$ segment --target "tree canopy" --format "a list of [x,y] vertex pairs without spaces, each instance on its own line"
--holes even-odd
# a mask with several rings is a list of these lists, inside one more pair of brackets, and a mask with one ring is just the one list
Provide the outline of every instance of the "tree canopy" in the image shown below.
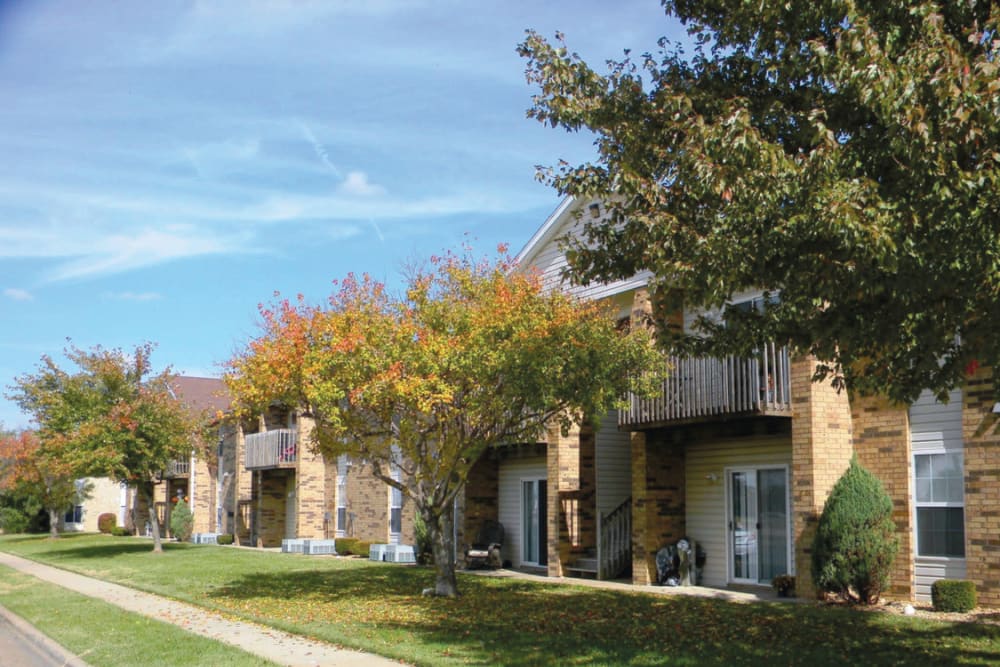
[[48,512],[50,536],[57,537],[59,517],[67,508],[84,501],[92,492],[92,484],[78,480],[79,475],[67,456],[64,447],[65,441],[57,440],[44,447],[34,432],[26,430],[16,433],[0,433],[0,492],[35,501]]
[[558,421],[564,427],[603,415],[616,404],[641,370],[652,365],[654,352],[647,331],[620,332],[614,318],[595,303],[582,303],[559,292],[543,292],[538,275],[515,271],[510,259],[477,260],[468,253],[434,258],[428,268],[409,274],[405,293],[396,297],[372,278],[347,276],[322,308],[283,299],[272,307],[262,307],[262,334],[231,361],[227,379],[237,410],[257,414],[274,401],[305,408],[315,419],[314,441],[326,456],[347,454],[370,462],[377,477],[413,500],[432,540],[438,573],[436,592],[448,596],[456,593],[452,553],[451,506],[477,460],[490,446],[537,441],[545,427]]
[[200,430],[170,388],[171,375],[168,369],[154,375],[151,364],[152,344],[142,344],[129,353],[122,350],[97,347],[87,351],[71,347],[65,352],[73,367],[72,372],[61,369],[51,357],[44,356],[36,372],[18,377],[9,395],[36,421],[41,452],[58,452],[58,459],[77,476],[103,476],[135,486],[147,501],[154,540],[154,551],[162,551],[157,516],[153,510],[152,487],[155,477],[174,459],[187,457]]
[[747,3],[736,0],[664,0],[665,13],[687,25],[694,46],[692,54],[662,39],[658,53],[613,62],[600,74],[568,50],[560,35],[553,43],[530,30],[519,51],[527,60],[527,80],[540,88],[528,116],[569,131],[593,131],[598,155],[592,163],[540,170],[541,177],[565,195],[605,200],[607,215],[585,222],[583,236],[567,243],[571,275],[578,282],[629,277],[642,270],[652,271],[654,294],[664,307],[675,308],[679,294],[687,304],[719,308],[737,291],[758,287],[781,299],[762,311],[731,319],[724,328],[705,321],[699,341],[678,336],[670,344],[719,351],[745,351],[764,339],[784,340],[823,361],[816,376],[859,391],[911,401],[926,387],[941,395],[979,364],[996,366],[1000,359],[1000,163],[1000,4],[991,1],[851,0]]

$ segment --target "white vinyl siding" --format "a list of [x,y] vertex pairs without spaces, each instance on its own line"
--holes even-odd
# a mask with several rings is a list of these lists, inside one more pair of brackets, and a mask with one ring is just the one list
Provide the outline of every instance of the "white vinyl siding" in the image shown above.
[[[705,552],[706,558],[702,583],[708,586],[724,586],[728,583],[727,568],[727,521],[725,483],[725,468],[746,467],[791,466],[792,451],[790,436],[776,435],[729,439],[706,442],[696,442],[688,445],[686,455],[686,515],[687,535],[701,545]],[[794,509],[790,507],[789,523]],[[793,534],[790,525],[788,535]]]
[[522,538],[521,534],[522,512],[522,480],[535,479],[545,479],[547,475],[547,464],[544,456],[535,458],[513,459],[502,462],[499,469],[498,492],[498,518],[504,529],[504,542],[501,552],[503,560],[510,560],[514,568],[522,565]]
[[595,462],[597,509],[599,515],[604,516],[613,510],[631,495],[631,449],[629,432],[617,429],[618,412],[612,411],[605,416],[595,437]]
[[[949,395],[949,403],[938,403],[930,392],[925,391],[909,409],[912,454],[916,457],[938,454],[955,454],[960,456],[963,452],[962,425],[962,390],[954,390]],[[914,562],[915,591],[917,600],[930,601],[932,584],[939,579],[961,579],[966,577],[966,562],[964,558],[954,557],[937,557],[921,555],[918,550],[918,527],[916,488],[917,481],[914,476],[915,502],[911,510],[913,514],[915,555]],[[916,474],[911,461],[911,474]]]

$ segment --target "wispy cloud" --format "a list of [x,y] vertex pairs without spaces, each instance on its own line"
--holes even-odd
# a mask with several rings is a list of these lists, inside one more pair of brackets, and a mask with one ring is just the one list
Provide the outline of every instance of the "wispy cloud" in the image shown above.
[[140,302],[147,302],[162,299],[162,294],[155,292],[137,292],[125,291],[123,292],[108,292],[104,294],[105,298],[114,300]]
[[3,295],[10,299],[18,301],[28,301],[33,300],[34,296],[26,290],[19,288],[7,288],[3,290]]
[[342,182],[338,188],[338,192],[347,195],[365,197],[371,197],[385,194],[385,189],[381,186],[369,182],[367,174],[359,171],[353,171],[348,174],[346,179]]
[[338,179],[342,178],[342,174],[340,170],[332,161],[324,145],[320,142],[312,131],[305,123],[300,120],[298,125],[303,135],[312,147],[317,157],[333,174]]

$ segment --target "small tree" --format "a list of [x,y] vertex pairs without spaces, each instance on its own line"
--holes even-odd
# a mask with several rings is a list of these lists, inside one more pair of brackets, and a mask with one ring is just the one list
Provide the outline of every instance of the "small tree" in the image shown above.
[[77,476],[104,476],[136,487],[150,509],[149,516],[155,552],[162,552],[159,524],[153,499],[153,477],[165,468],[169,461],[187,455],[199,430],[188,412],[171,391],[169,369],[154,375],[150,361],[153,345],[145,344],[136,347],[132,353],[98,347],[87,352],[71,346],[65,354],[76,368],[72,373],[62,369],[48,356],[43,357],[36,373],[18,377],[9,396],[35,419],[42,451],[56,453],[52,458]]
[[180,499],[173,508],[170,518],[170,529],[173,535],[180,541],[189,541],[192,533],[194,519],[189,506],[183,499]]
[[[491,446],[535,441],[555,422],[565,429],[614,408],[644,369],[655,367],[658,360],[646,330],[618,331],[614,316],[594,303],[582,303],[558,291],[544,291],[538,275],[515,271],[511,260],[503,255],[495,262],[473,259],[468,253],[432,259],[432,268],[410,275],[405,295],[393,298],[378,281],[348,277],[323,309],[281,302],[275,309],[263,309],[264,333],[231,362],[227,381],[239,411],[257,413],[275,401],[306,407],[317,421],[312,438],[324,454],[331,457],[344,453],[370,462],[375,476],[412,499],[427,531],[437,569],[436,594],[457,595],[452,542],[452,506],[479,457]],[[400,470],[406,483],[391,473]]]
[[0,436],[0,490],[15,491],[20,495],[34,498],[48,512],[50,537],[58,537],[59,516],[69,507],[80,503],[89,497],[93,487],[92,483],[79,481],[78,469],[66,455],[65,440],[55,437],[45,444],[35,432],[24,431],[19,434]]
[[818,590],[834,593],[845,600],[867,604],[876,602],[887,585],[891,566],[898,549],[898,539],[892,519],[892,502],[879,479],[858,463],[854,456],[848,469],[836,484],[826,502],[818,524],[812,547],[812,575]]

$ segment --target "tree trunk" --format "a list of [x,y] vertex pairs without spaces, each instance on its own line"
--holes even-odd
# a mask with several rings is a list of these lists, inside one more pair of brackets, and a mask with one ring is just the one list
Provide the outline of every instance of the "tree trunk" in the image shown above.
[[154,501],[154,494],[150,484],[140,484],[139,487],[147,502],[148,512],[154,547],[153,548],[153,553],[163,553],[158,516]]
[[427,527],[432,547],[436,572],[436,579],[434,592],[436,596],[453,597],[458,596],[453,545],[453,518],[448,508],[443,510],[436,509],[427,509],[422,512],[425,524]]
[[60,537],[58,526],[59,511],[54,509],[49,508],[48,511],[50,522],[50,538],[56,538]]

